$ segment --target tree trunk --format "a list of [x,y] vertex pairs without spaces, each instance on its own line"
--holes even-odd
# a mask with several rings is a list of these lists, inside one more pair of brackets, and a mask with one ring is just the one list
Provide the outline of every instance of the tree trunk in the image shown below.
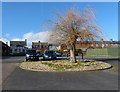
[[71,49],[70,47],[70,62],[76,63],[77,61],[76,62],[75,50],[75,45],[73,45]]

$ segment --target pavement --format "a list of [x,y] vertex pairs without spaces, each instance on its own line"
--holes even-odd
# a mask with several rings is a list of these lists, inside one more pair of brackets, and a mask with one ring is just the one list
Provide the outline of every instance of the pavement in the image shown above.
[[[94,59],[109,63],[114,66],[113,67],[113,68],[105,70],[94,71],[78,72],[39,72],[24,70],[21,69],[17,66],[21,63],[20,62],[24,61],[25,57],[4,57],[3,60],[2,64],[3,68],[2,72],[3,78],[2,89],[5,90],[118,90],[118,62],[119,62],[118,58],[114,58],[94,56],[84,56],[85,59]],[[80,56],[76,58],[81,58]]]

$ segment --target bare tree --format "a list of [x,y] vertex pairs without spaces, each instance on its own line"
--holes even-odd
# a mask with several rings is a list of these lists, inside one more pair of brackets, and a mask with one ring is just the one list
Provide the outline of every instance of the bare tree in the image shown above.
[[50,40],[48,41],[52,41],[59,44],[66,44],[67,46],[70,50],[70,61],[72,62],[76,62],[75,51],[75,45],[78,39],[81,41],[91,41],[95,40],[102,37],[101,36],[100,34],[102,33],[99,26],[97,25],[96,25],[95,21],[96,19],[94,13],[94,9],[92,8],[85,8],[81,11],[74,11],[76,10],[72,8],[70,9],[65,13],[67,14],[57,14],[57,20],[53,21],[52,22],[53,26],[52,27],[51,35],[50,36]]

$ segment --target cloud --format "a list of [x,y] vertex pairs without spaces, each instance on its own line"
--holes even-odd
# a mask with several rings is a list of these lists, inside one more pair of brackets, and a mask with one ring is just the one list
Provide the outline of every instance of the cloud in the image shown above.
[[10,41],[22,41],[22,39],[16,38],[15,38]]
[[47,42],[49,38],[50,32],[48,31],[45,31],[41,32],[33,33],[35,32],[29,32],[25,34],[24,34],[22,38],[15,38],[11,40],[14,41],[25,41],[23,40],[27,39],[27,46],[30,47],[31,47],[32,43],[32,42],[36,42],[40,41],[43,42]]
[[[38,42],[39,41],[44,42],[48,42],[49,37],[50,33],[49,31],[42,31],[44,32],[40,32],[34,33],[35,32],[30,32],[23,34],[24,35],[20,38],[14,38],[10,40],[13,41],[25,41],[26,38],[27,40],[27,46],[30,47],[31,47],[33,41],[34,42]],[[1,41],[5,43],[8,42],[9,47],[10,45],[10,41],[8,39],[4,38],[0,38],[0,42]],[[8,35],[7,33],[6,36]]]

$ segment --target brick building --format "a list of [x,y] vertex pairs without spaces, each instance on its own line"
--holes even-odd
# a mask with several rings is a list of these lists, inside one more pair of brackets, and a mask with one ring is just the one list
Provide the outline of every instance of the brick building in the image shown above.
[[[120,44],[120,42],[118,41],[113,41],[111,38],[110,41],[105,41],[102,39],[99,41],[78,41],[76,44],[76,49],[80,49],[83,48],[81,49],[94,48],[106,48],[113,45],[117,45]],[[58,50],[63,50],[67,49],[67,46],[65,45],[60,45],[58,48]]]
[[39,42],[32,42],[32,49],[40,49],[45,50],[49,50],[49,46],[48,42],[43,42],[37,41]]
[[[119,44],[120,42],[118,41],[113,41],[111,38],[110,41],[105,41],[102,39],[99,41],[78,41],[76,44],[76,49],[80,49],[95,48],[106,48],[110,46]],[[32,42],[32,49],[36,49],[49,50],[55,49],[58,50],[64,50],[68,49],[66,45],[64,44],[60,45],[58,44],[54,44],[46,42],[42,42],[38,41],[39,42]]]
[[113,41],[111,38],[110,41],[105,41],[102,39],[99,41],[89,41],[77,42],[76,47],[77,48],[87,48],[91,47],[96,48],[106,48],[112,45],[116,45],[120,43],[117,41]]

